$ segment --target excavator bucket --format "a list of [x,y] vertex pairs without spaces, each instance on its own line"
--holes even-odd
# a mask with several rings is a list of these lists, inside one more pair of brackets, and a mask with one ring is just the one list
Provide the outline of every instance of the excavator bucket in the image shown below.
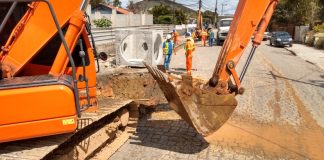
[[190,76],[182,76],[182,79],[173,79],[159,70],[149,65],[145,64],[148,70],[154,78],[158,83],[165,96],[169,103],[169,106],[174,110],[188,123],[193,127],[202,135],[206,137],[212,134],[218,130],[229,118],[232,114],[237,105],[237,102],[234,95],[231,94],[227,95],[218,95],[210,91],[203,89],[205,84],[202,80],[194,79]]

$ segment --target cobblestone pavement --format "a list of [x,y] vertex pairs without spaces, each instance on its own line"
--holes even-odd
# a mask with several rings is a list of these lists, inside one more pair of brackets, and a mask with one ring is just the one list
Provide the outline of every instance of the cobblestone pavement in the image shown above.
[[[239,105],[228,122],[214,134],[211,140],[212,144],[209,144],[189,126],[173,111],[162,105],[157,107],[156,111],[141,118],[139,122],[137,133],[122,146],[110,159],[203,159],[322,159],[324,155],[322,151],[324,148],[324,71],[317,67],[292,54],[283,48],[278,48],[262,45],[258,50],[244,81],[242,85],[246,88],[246,92],[243,96],[238,96]],[[212,72],[220,47],[211,47],[201,48],[199,46],[193,60],[194,74],[203,78],[208,79]],[[171,65],[174,72],[180,74],[184,72],[185,64],[184,66],[185,59],[183,53],[179,52],[173,59]],[[243,55],[242,62],[243,62],[247,55]],[[242,63],[237,67],[242,68]]]

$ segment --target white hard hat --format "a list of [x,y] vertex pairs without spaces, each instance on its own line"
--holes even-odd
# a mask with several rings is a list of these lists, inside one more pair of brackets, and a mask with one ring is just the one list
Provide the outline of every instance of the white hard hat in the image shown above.
[[166,37],[166,39],[171,39],[172,36],[169,34],[167,34]]

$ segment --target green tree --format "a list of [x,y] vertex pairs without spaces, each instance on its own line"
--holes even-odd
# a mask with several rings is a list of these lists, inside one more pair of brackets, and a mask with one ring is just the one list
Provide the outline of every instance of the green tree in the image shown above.
[[[160,6],[154,6],[150,11],[149,9],[149,13],[153,15],[153,20],[154,24],[172,24],[173,20],[173,10],[168,6],[162,5],[158,5]],[[175,13],[174,18],[175,16],[174,22],[177,24],[184,24],[187,22],[188,18],[187,14],[182,10],[180,9],[176,9],[174,13]]]
[[130,0],[128,5],[127,8],[127,9],[135,14],[136,12],[137,14],[138,7],[135,5],[133,0]]
[[183,10],[179,9],[175,10],[175,23],[178,24],[186,24],[188,20],[188,16],[187,15]]
[[90,3],[92,7],[96,7],[98,4],[103,3],[106,1],[104,0],[90,0]]
[[155,24],[172,24],[173,23],[172,18],[173,20],[173,16],[169,15],[162,15],[158,17],[157,18],[157,22],[156,20],[157,23]]
[[99,28],[107,28],[111,26],[112,24],[112,23],[109,19],[105,18],[100,18],[102,19],[98,19],[93,21],[95,26]]
[[215,12],[210,11],[206,11],[204,12],[203,13],[203,19],[206,20],[212,24],[214,24],[215,18]]
[[297,25],[305,25],[309,24],[311,27],[314,23],[314,22],[318,20],[320,16],[321,10],[320,3],[323,7],[323,0],[281,0],[273,16],[272,24],[273,23],[291,23]]
[[113,2],[113,6],[117,7],[121,7],[122,3],[120,0],[113,0],[112,4]]
[[[164,23],[160,22],[161,20],[162,19],[158,17],[162,16],[171,15],[171,9],[170,11],[169,7],[162,5],[158,5],[160,6],[154,6],[150,11],[149,9],[149,13],[153,15],[153,23],[156,24],[161,24],[159,23],[163,24]],[[172,22],[172,19],[171,20]]]
[[320,7],[319,12],[320,12],[319,16],[323,22],[324,20],[324,0],[319,0],[319,9]]
[[285,23],[290,22],[291,17],[290,17],[289,13],[290,9],[288,8],[286,3],[288,3],[284,0],[282,0],[277,7],[273,15],[272,19],[272,23]]

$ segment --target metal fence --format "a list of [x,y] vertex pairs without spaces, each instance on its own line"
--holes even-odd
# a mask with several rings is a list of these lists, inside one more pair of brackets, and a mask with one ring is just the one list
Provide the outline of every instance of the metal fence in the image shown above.
[[124,30],[122,29],[129,30],[133,29],[142,30],[162,30],[164,35],[171,32],[174,28],[174,26],[172,25],[149,25],[147,26],[141,26],[123,27],[119,27],[103,29],[99,28],[93,28],[92,31],[94,38],[94,40],[98,45],[103,44],[111,43],[115,42],[115,38],[116,30]]
[[116,30],[124,30],[122,29],[129,30],[133,30],[131,29],[138,30],[159,30],[163,31],[164,36],[165,35],[172,32],[173,29],[176,29],[179,34],[184,36],[188,29],[189,31],[195,28],[195,25],[151,25],[143,25],[145,26],[141,26],[123,27],[117,27],[104,29],[100,28],[93,28],[92,31],[96,44],[104,44],[111,43],[115,42],[115,38]]

